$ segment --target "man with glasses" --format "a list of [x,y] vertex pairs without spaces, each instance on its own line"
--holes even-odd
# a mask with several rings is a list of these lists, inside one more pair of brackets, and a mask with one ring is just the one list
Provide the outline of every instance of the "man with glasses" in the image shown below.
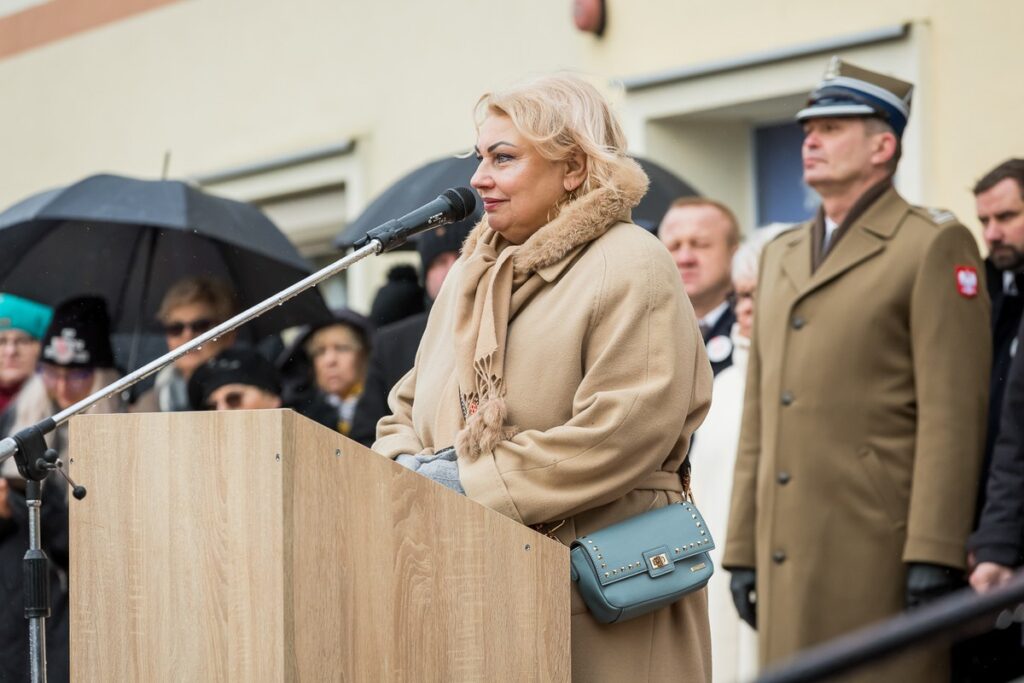
[[0,294],[0,414],[4,411],[36,369],[41,348],[40,339],[48,326],[52,315],[52,310],[48,307],[20,297],[8,294]]
[[[200,276],[180,281],[171,287],[165,295],[157,316],[164,330],[168,349],[172,351],[231,317],[237,312],[234,293],[225,283],[215,278]],[[153,388],[139,396],[132,408],[132,412],[165,412],[190,410],[187,386],[192,374],[202,365],[221,351],[234,345],[234,332],[221,336],[218,340],[209,342],[181,357],[158,373]]]

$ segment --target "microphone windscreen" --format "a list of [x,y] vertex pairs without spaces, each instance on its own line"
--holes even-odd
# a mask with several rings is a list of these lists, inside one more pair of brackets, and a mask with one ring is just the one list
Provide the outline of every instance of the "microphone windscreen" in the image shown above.
[[455,222],[463,219],[472,214],[476,207],[476,196],[474,192],[468,188],[464,187],[457,187],[445,191],[443,195],[451,204],[453,208],[453,212],[452,217]]

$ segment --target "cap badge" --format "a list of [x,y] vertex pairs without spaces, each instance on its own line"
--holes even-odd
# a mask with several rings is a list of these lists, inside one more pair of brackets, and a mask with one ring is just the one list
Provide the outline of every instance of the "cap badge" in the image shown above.
[[77,338],[76,330],[72,328],[63,328],[59,337],[51,337],[50,342],[43,352],[43,357],[50,360],[59,365],[67,365],[73,363],[88,363],[91,357],[85,347],[85,340]]
[[823,77],[826,80],[834,79],[839,76],[842,64],[840,57],[836,55],[831,58],[829,62]]
[[969,266],[957,266],[955,269],[956,283],[957,289],[960,295],[966,298],[973,298],[978,295],[979,280],[976,268]]

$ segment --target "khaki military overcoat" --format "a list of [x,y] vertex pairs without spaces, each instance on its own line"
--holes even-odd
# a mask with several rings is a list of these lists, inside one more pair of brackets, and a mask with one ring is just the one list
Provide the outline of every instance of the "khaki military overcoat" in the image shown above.
[[[535,273],[512,297],[504,369],[508,423],[516,433],[475,459],[458,454],[460,480],[470,498],[526,525],[542,525],[563,543],[619,521],[681,499],[678,470],[686,455],[691,434],[703,419],[710,402],[712,376],[695,317],[670,256],[654,237],[620,218],[629,214],[617,193],[607,196],[607,206],[573,207],[521,246],[516,266]],[[601,625],[591,618],[574,587],[571,606],[573,681],[710,681],[710,641],[705,590],[693,593],[674,605],[620,624]],[[388,402],[394,414],[381,420],[373,449],[389,457],[450,447],[464,424],[454,358],[456,299],[462,277],[465,256],[453,267],[434,306],[413,369],[393,390]],[[579,236],[596,228],[599,236],[581,245]]]
[[[925,562],[963,568],[984,441],[990,355],[989,309],[982,263],[973,236],[949,214],[938,215],[910,206],[891,188],[862,213],[815,272],[811,269],[812,222],[771,242],[763,252],[724,566],[757,568],[759,648],[762,664],[779,662],[802,649],[902,611],[904,603],[906,563]],[[944,681],[945,652],[933,647],[930,656],[901,659],[887,670],[864,673],[862,681]]]

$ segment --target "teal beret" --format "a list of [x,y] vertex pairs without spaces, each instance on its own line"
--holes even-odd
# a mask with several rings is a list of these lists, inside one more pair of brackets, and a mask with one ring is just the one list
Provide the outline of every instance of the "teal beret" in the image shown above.
[[47,328],[52,318],[52,308],[15,295],[0,293],[0,331],[12,330],[21,330],[36,339],[41,339]]

